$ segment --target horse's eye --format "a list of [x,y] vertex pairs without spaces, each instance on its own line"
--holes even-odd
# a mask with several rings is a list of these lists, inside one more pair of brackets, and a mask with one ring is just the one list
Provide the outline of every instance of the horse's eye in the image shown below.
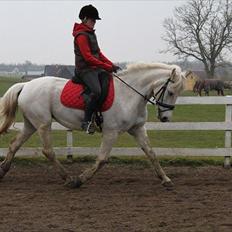
[[171,96],[173,96],[175,94],[173,93],[174,92],[168,91],[168,95]]

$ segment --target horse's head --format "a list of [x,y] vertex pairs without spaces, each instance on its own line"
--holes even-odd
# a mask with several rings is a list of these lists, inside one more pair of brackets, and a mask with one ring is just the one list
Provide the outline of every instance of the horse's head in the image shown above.
[[186,73],[187,74],[182,73],[180,69],[173,68],[171,72],[170,74],[169,72],[169,77],[158,81],[159,82],[154,85],[153,93],[156,101],[156,104],[158,108],[158,119],[162,122],[166,122],[171,120],[172,114],[173,111],[175,107],[175,103],[182,90],[184,89],[184,81],[188,74]]

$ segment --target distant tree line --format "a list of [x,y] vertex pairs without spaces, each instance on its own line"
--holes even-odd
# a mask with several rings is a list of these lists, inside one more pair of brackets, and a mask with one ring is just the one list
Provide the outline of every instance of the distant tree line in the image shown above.
[[[20,73],[27,74],[29,70],[30,71],[41,71],[41,73],[44,73],[44,70],[46,65],[41,65],[27,61],[23,63],[12,64],[0,63],[0,73],[3,72],[13,72],[17,71]],[[176,64],[178,65],[184,70],[200,71],[204,70],[204,66],[201,61],[194,60],[196,61],[191,61],[187,59],[182,60],[170,62],[168,63],[170,64]],[[218,78],[226,80],[232,80],[232,63],[225,62],[220,64],[220,65],[215,72],[215,77]],[[133,62],[118,62],[117,65],[118,65],[123,69],[125,69],[128,64]],[[154,61],[152,62],[156,62],[158,61]]]
[[24,63],[18,63],[16,64],[12,63],[10,64],[0,63],[0,73],[1,71],[4,72],[14,72],[17,68],[18,72],[20,72],[26,73],[30,70],[31,71],[39,71],[44,70],[44,66],[46,65],[41,65],[33,63],[29,61],[25,61]]

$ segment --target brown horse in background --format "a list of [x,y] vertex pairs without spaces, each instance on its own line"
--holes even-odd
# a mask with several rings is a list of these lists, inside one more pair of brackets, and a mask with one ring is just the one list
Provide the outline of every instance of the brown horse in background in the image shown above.
[[209,96],[209,91],[212,90],[216,90],[218,95],[224,96],[224,82],[222,80],[210,79],[206,79],[204,80],[197,80],[193,88],[193,92],[198,93],[201,97],[201,93],[202,89],[204,89],[205,95]]

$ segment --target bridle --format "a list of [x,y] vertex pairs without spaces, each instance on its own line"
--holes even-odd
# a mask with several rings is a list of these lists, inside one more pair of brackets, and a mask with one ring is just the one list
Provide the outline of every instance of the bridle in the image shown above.
[[[169,82],[175,83],[170,79],[172,78],[168,78],[168,79],[165,83],[156,93],[153,97],[155,101],[156,105],[160,106],[166,109],[161,110],[159,107],[159,111],[160,113],[163,112],[173,110],[174,110],[175,106],[175,105],[168,104],[163,102],[164,98],[164,95],[167,89]],[[157,98],[158,94],[159,96],[157,100]]]
[[[152,95],[153,101],[152,101],[146,96],[141,93],[133,87],[123,80],[117,75],[114,72],[113,74],[114,76],[131,89],[139,95],[145,99],[143,100],[145,100],[153,105],[157,105],[162,107],[166,109],[161,110],[159,107],[158,109],[160,113],[162,112],[174,110],[175,106],[176,105],[168,104],[163,102],[164,98],[164,95],[167,89],[169,82],[175,83],[171,80],[171,77],[168,78],[168,79],[161,88],[157,91],[155,95]],[[158,94],[160,96],[157,98]]]

